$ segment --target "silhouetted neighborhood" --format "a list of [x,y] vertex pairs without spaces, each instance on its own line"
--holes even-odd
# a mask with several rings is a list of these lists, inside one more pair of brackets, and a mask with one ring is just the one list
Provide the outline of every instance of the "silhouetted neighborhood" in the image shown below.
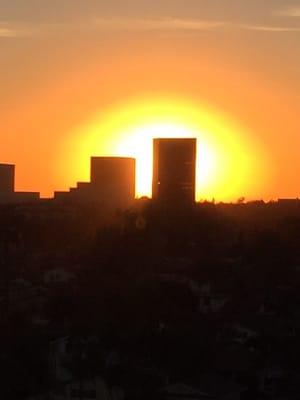
[[130,158],[96,157],[91,158],[91,182],[80,182],[68,192],[56,192],[53,199],[40,199],[37,193],[19,193],[14,191],[14,165],[0,165],[0,335],[1,379],[0,394],[2,399],[59,400],[173,400],[298,399],[300,371],[300,200],[285,199],[267,203],[261,201],[245,202],[243,198],[234,203],[195,202],[196,139],[155,139],[154,144],[153,183],[153,199],[135,199],[135,160]]

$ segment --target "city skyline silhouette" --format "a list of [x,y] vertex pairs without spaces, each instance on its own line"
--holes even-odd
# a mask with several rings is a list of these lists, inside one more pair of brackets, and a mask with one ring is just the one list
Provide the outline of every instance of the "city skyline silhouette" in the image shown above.
[[[155,200],[164,198],[167,204],[177,200],[184,203],[184,196],[190,204],[196,201],[196,182],[197,150],[197,139],[180,137],[173,138],[153,138],[152,198]],[[114,198],[124,198],[118,203],[121,208],[132,206],[134,198],[138,198],[136,191],[136,158],[111,156],[90,156],[90,182],[77,182],[77,187],[72,187],[67,191],[55,191],[50,199],[62,201],[73,199],[80,203],[95,202],[108,204]],[[15,192],[15,164],[2,164],[0,166],[0,198],[2,203],[27,202],[39,200],[41,195],[37,192]],[[241,196],[236,199],[238,203],[245,201],[245,197]],[[202,200],[215,202],[215,198]],[[297,197],[289,200],[297,200]],[[161,185],[162,181],[167,183]],[[159,163],[160,157],[162,161]]]
[[108,0],[0,0],[0,383],[0,400],[299,400],[300,354],[300,118],[300,0]]
[[[299,192],[297,172],[300,168],[298,153],[299,141],[298,95],[299,91],[299,60],[298,51],[299,33],[298,0],[283,2],[279,0],[267,1],[226,0],[222,3],[216,0],[208,4],[188,0],[186,7],[178,0],[171,4],[155,2],[151,13],[144,2],[114,0],[108,4],[79,0],[62,0],[59,6],[46,1],[37,11],[32,0],[25,6],[25,0],[19,0],[18,7],[7,0],[3,0],[0,39],[2,59],[0,69],[1,103],[0,117],[2,122],[0,156],[1,162],[13,162],[19,168],[15,185],[18,191],[40,191],[43,197],[50,197],[55,190],[63,190],[88,177],[88,158],[93,155],[114,155],[138,158],[140,164],[148,150],[148,129],[158,128],[151,136],[162,137],[180,129],[187,135],[197,137],[210,155],[204,166],[208,170],[200,179],[206,200],[214,197],[220,201],[234,201],[241,196],[252,199],[296,198]],[[137,189],[140,197],[151,193],[150,168],[142,181],[143,165],[139,173]],[[235,180],[237,170],[241,176]]]

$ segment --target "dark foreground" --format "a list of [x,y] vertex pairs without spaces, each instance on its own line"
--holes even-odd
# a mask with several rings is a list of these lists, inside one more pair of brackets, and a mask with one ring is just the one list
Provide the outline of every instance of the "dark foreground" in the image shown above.
[[0,304],[0,355],[0,399],[99,399],[103,400],[278,399],[298,399],[300,371],[300,208],[298,204],[261,203],[230,205],[202,204],[190,210],[159,209],[149,202],[140,200],[132,211],[115,213],[111,218],[97,210],[48,205],[0,207],[0,277],[1,281]]

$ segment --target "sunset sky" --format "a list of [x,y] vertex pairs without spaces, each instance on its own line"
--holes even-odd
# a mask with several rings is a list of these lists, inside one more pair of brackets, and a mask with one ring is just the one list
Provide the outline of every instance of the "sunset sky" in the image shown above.
[[[199,138],[200,158],[203,154],[202,170],[208,169],[207,175],[199,179],[198,198],[215,198],[219,200],[235,200],[241,196],[251,199],[271,199],[300,196],[300,0],[108,0],[0,0],[0,113],[1,127],[0,162],[16,163],[16,189],[40,191],[43,196],[51,196],[54,190],[64,190],[81,180],[88,180],[89,156],[113,154],[139,156],[141,161],[149,158],[148,150],[143,148],[152,136],[195,136]],[[149,194],[150,175],[140,163],[138,195]]]

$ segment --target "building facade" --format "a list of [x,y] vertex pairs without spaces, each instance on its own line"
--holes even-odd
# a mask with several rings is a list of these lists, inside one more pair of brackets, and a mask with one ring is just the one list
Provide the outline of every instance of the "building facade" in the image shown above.
[[15,166],[10,164],[0,164],[0,196],[3,197],[7,197],[12,195],[14,191],[15,181]]
[[153,174],[152,195],[153,199],[161,203],[174,204],[191,204],[195,202],[196,186],[196,139],[190,138],[180,138],[178,139],[154,139],[153,144]]
[[91,186],[93,193],[93,195],[99,202],[121,208],[128,207],[134,201],[135,195],[135,178],[136,164],[135,159],[122,157],[91,157]]

